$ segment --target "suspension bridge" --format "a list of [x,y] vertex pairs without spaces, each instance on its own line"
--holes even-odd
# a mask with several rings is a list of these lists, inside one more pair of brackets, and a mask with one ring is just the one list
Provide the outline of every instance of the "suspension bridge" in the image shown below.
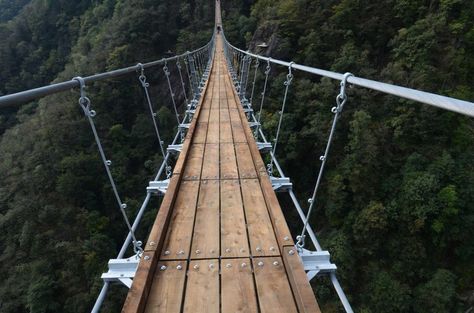
[[[119,283],[130,288],[121,312],[321,312],[309,282],[316,276],[326,276],[332,284],[346,312],[353,311],[336,275],[337,266],[330,261],[330,252],[322,249],[309,222],[315,203],[338,120],[347,101],[346,88],[349,84],[416,101],[474,117],[474,103],[357,77],[349,73],[341,74],[262,56],[238,49],[230,44],[225,37],[221,18],[220,3],[216,0],[215,29],[212,38],[205,46],[185,54],[85,77],[76,77],[69,81],[0,97],[0,108],[79,87],[80,92],[79,103],[90,126],[120,211],[129,232],[117,257],[109,261],[107,272],[102,275],[104,283],[91,312],[99,312],[111,283]],[[146,196],[133,222],[128,219],[127,206],[122,200],[110,168],[111,163],[102,144],[94,120],[93,98],[86,94],[86,84],[137,72],[163,159],[155,178],[146,187]],[[304,211],[294,193],[291,181],[284,173],[276,158],[279,137],[288,94],[296,70],[341,81],[332,112],[334,116],[325,149],[319,159],[321,163],[308,209]],[[162,66],[177,122],[177,131],[173,141],[165,148],[146,76],[148,68]],[[272,66],[286,67],[287,72],[275,138],[268,141],[261,126],[262,110],[268,90],[268,79]],[[135,233],[152,196],[163,196],[160,208],[145,245],[137,239]],[[291,234],[275,192],[288,193],[301,220],[301,232],[295,237]],[[259,103],[253,104],[258,71],[263,73],[263,86]],[[180,111],[176,89],[184,96],[184,113]],[[176,67],[177,79],[170,79],[172,65]],[[270,162],[266,165],[262,157],[263,152],[268,154]],[[131,257],[124,257],[131,246],[134,252]],[[171,82],[178,82],[178,88]]]

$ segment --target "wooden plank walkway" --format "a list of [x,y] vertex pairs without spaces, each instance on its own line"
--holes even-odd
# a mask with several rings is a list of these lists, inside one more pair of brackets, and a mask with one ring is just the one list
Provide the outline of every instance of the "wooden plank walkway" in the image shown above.
[[212,71],[190,127],[167,192],[148,240],[135,278],[121,312],[165,312],[170,313],[191,312],[214,313],[320,312],[277,200],[244,113],[234,89],[224,59],[222,37],[218,35]]

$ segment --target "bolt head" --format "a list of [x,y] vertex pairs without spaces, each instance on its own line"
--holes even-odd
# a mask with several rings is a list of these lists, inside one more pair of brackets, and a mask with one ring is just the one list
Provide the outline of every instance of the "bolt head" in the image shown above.
[[256,264],[261,267],[265,264],[261,261]]
[[228,247],[225,251],[226,253],[230,253],[231,249],[229,248]]
[[261,247],[257,247],[256,250],[256,251],[261,252],[262,250],[262,248]]
[[271,252],[272,251],[275,251],[275,246],[274,248],[273,246],[269,248]]
[[170,255],[170,251],[168,250],[167,250],[163,253],[166,255]]
[[144,256],[144,260],[149,260],[150,258],[150,256]]
[[200,250],[196,250],[195,252],[196,254],[200,254],[202,252]]
[[244,268],[248,265],[244,262],[244,263],[241,264],[241,267]]
[[226,268],[231,268],[232,266],[229,262],[227,265],[226,263]]
[[294,250],[290,250],[289,253],[289,255],[294,255],[295,251],[294,253]]
[[199,266],[197,263],[196,266],[195,264],[193,268],[197,270],[198,268],[199,270]]
[[150,242],[149,244],[150,246],[154,246],[155,244],[155,242]]
[[288,241],[289,239],[288,235],[287,237],[286,235],[284,238],[285,241]]
[[273,264],[274,266],[278,266],[279,264],[279,262],[278,261],[274,261]]
[[209,268],[212,269],[214,268],[214,264],[212,262],[210,265],[209,263]]
[[180,264],[178,265],[177,266],[176,268],[179,270],[182,270],[182,265]]
[[168,268],[164,265],[163,264],[160,268],[161,271],[163,271],[167,269]]

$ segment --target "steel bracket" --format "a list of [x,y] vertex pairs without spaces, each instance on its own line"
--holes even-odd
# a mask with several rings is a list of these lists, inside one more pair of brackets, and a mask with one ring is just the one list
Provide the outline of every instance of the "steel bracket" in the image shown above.
[[336,265],[330,262],[330,253],[327,251],[311,251],[303,248],[298,252],[300,256],[309,281],[313,279],[316,276],[322,274],[328,274],[336,271],[337,267]]
[[260,124],[259,122],[248,122],[248,123],[250,127],[250,128],[254,128],[261,125]]
[[184,144],[172,144],[167,147],[167,152],[168,152],[173,155],[177,155],[182,151],[183,145]]
[[132,283],[132,279],[134,278],[140,259],[138,256],[134,256],[124,259],[110,259],[108,263],[108,268],[109,268],[107,273],[103,273],[101,277],[104,281],[109,282],[120,282],[129,288],[131,287]]
[[271,151],[272,147],[271,143],[267,142],[257,142],[257,147],[261,153],[267,153]]
[[179,126],[180,129],[189,129],[190,125],[190,123],[181,123]]
[[249,107],[247,108],[245,108],[243,109],[244,113],[248,114],[249,113],[253,113],[253,109]]
[[284,192],[288,191],[292,189],[292,184],[289,177],[277,177],[271,176],[270,178],[273,189],[276,192]]
[[151,181],[150,180],[149,185],[147,188],[147,192],[152,193],[164,195],[166,193],[170,180],[168,179],[164,180],[158,181]]

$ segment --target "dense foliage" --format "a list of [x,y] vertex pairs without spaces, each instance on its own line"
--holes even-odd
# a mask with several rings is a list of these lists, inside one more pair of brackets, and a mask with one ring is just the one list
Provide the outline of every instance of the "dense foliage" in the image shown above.
[[[329,249],[338,268],[338,275],[357,312],[463,312],[472,306],[474,285],[474,164],[474,123],[467,117],[353,87],[338,127],[313,221],[323,247]],[[0,112],[0,255],[0,312],[84,312],[90,310],[101,284],[99,277],[108,259],[116,254],[126,232],[116,207],[87,124],[77,104],[77,89]],[[223,1],[226,36],[237,46],[257,50],[260,42],[268,43],[267,55],[313,66],[394,83],[473,101],[474,87],[469,76],[474,69],[474,2],[458,0],[345,0],[311,1],[307,0],[233,1]],[[0,95],[59,81],[160,58],[169,50],[179,53],[202,45],[209,39],[213,24],[213,1],[90,0],[76,1],[56,0],[0,1]],[[144,194],[144,188],[161,160],[136,75],[90,85],[87,91],[98,114],[96,122],[120,190],[133,216]],[[290,93],[278,155],[301,200],[309,197],[329,129],[338,83],[296,72]],[[161,68],[148,72],[153,97],[159,105],[158,115],[168,141],[175,126]],[[272,67],[270,93],[264,107],[265,130],[272,135],[276,126],[286,69]],[[324,313],[342,310],[326,279],[320,278],[313,282]],[[111,292],[103,312],[117,312],[122,304],[124,287]],[[301,225],[289,204],[286,211],[292,229],[299,230]],[[156,210],[147,212],[139,238],[145,237]],[[257,91],[262,87],[262,73],[258,74]],[[281,196],[283,205],[289,200]]]
[[[0,117],[0,225],[0,312],[86,312],[90,310],[101,286],[100,273],[106,269],[107,260],[116,255],[126,234],[126,229],[117,208],[88,125],[77,103],[78,90],[51,96],[25,105],[18,110],[2,110]],[[17,15],[0,25],[0,93],[7,93],[48,84],[52,80],[63,81],[78,75],[87,75],[160,58],[170,52],[183,52],[203,45],[209,40],[212,30],[214,9],[212,3],[201,1],[114,1],[57,1],[31,0],[22,9],[18,0]],[[86,89],[97,114],[96,121],[106,153],[113,163],[111,167],[121,194],[133,217],[145,193],[145,188],[160,162],[156,141],[138,79],[138,73],[126,77],[93,84]],[[161,67],[146,72],[160,120],[165,140],[169,141],[175,127],[168,90],[164,86],[163,71]],[[124,288],[116,286],[109,295],[104,312],[118,312],[122,304]],[[144,219],[139,239],[145,239],[158,205],[155,200]],[[5,8],[14,11],[13,2],[0,1],[0,13]],[[169,64],[172,76],[176,77],[176,64]]]
[[[349,88],[349,99],[340,121],[313,221],[323,246],[331,252],[344,286],[357,312],[464,312],[474,304],[474,198],[474,123],[470,118],[358,88]],[[470,75],[474,68],[474,2],[453,0],[427,1],[386,0],[382,1],[348,0],[319,1],[259,0],[251,8],[251,14],[244,16],[229,11],[225,19],[228,37],[242,47],[258,51],[258,44],[265,42],[269,47],[262,53],[279,58],[339,72],[350,71],[356,75],[469,100],[474,100],[474,90]],[[324,150],[332,117],[331,108],[338,90],[337,83],[296,72],[291,88],[283,126],[283,133],[277,153],[287,173],[294,181],[301,199],[309,198],[320,163],[316,161]],[[274,134],[281,104],[284,76],[287,70],[273,65],[270,96],[265,103],[263,119],[268,133]],[[340,310],[334,293],[322,277],[314,283],[325,313]],[[289,205],[287,214],[295,230],[302,229]]]

